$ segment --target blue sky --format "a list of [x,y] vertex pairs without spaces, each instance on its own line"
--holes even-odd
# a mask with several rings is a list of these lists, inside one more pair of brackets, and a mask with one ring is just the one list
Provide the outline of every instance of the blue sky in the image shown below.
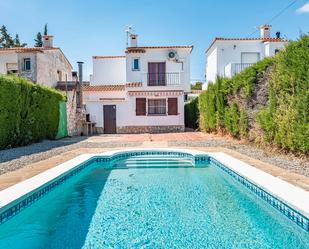
[[[191,73],[192,80],[204,79],[205,57],[205,51],[214,37],[246,37],[253,32],[259,24],[264,24],[289,4],[293,0],[190,0],[158,0],[154,1],[146,0],[86,0],[55,0],[51,1],[27,0],[20,0],[8,1],[0,0],[0,25],[6,25],[11,34],[19,33],[21,41],[28,43],[28,46],[33,46],[36,33],[43,30],[44,23],[48,23],[49,34],[54,35],[54,45],[62,48],[76,70],[76,61],[85,61],[85,76],[92,72],[91,56],[96,55],[120,55],[124,54],[126,39],[124,30],[126,24],[132,24],[139,35],[139,45],[194,45],[194,49],[192,54]],[[287,38],[296,39],[301,32],[309,33],[309,0],[298,0],[292,7],[285,11],[282,15],[272,22],[273,32],[280,31]],[[258,36],[258,32],[253,36]]]

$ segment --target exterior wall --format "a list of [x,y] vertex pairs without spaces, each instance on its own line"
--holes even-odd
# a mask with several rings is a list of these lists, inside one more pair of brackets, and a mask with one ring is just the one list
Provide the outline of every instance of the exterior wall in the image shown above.
[[[183,95],[177,96],[165,96],[159,97],[149,96],[145,98],[155,99],[156,98],[170,98],[168,97],[178,98],[178,115],[150,116],[136,116],[136,96],[129,96],[124,92],[105,92],[107,93],[84,92],[84,98],[86,106],[86,113],[89,113],[91,121],[95,122],[97,127],[102,130],[104,129],[103,112],[103,105],[116,105],[116,124],[118,132],[137,132],[140,130],[145,130],[145,127],[150,127],[151,132],[155,132],[156,129],[158,132],[165,127],[167,130],[171,129],[175,131],[184,128],[184,102]],[[108,97],[119,98],[125,98],[125,100],[117,101],[108,100],[106,101],[98,99],[103,98],[110,98]]]
[[[61,51],[54,49],[52,50],[46,50],[42,53],[37,53],[37,82],[46,86],[50,87],[54,87],[56,86],[58,81],[72,81],[72,69],[71,65],[67,62]],[[61,80],[59,78],[58,72],[61,72],[62,78],[61,76]]]
[[7,74],[7,63],[16,63],[17,65],[18,61],[17,54],[14,52],[1,52],[0,55],[0,74]]
[[[33,82],[37,82],[37,53],[17,53],[18,60],[18,64],[19,76],[27,78]],[[27,71],[25,71],[23,70],[24,66],[24,59],[26,58],[30,58],[31,70]]]
[[[240,41],[237,40],[233,41],[221,41],[217,42],[211,50],[207,54],[206,78],[206,82],[214,81],[217,75],[222,76],[231,76],[226,74],[227,66],[234,63],[242,63],[242,53],[259,53],[259,60],[261,60],[268,56],[272,56],[275,55],[275,50],[283,48],[287,42],[264,42],[257,40],[249,40]],[[214,67],[217,63],[217,69]]]
[[[190,49],[147,49],[145,53],[128,53],[126,57],[126,78],[128,82],[143,82],[143,89],[146,90],[183,90],[186,92],[190,92]],[[147,86],[148,62],[166,62],[166,73],[179,73],[179,85],[163,86]],[[179,63],[174,61],[168,60],[168,51],[174,50],[177,52],[179,59]],[[136,71],[132,70],[133,58],[140,58],[140,70]]]
[[218,72],[217,52],[217,48],[215,48],[209,55],[207,58],[206,74],[207,80],[206,84],[203,85],[203,89],[207,88],[207,83],[211,82],[215,82]]
[[126,82],[126,61],[125,57],[106,57],[104,58],[93,58],[93,73],[90,79],[90,84],[93,85],[104,85],[121,84]]

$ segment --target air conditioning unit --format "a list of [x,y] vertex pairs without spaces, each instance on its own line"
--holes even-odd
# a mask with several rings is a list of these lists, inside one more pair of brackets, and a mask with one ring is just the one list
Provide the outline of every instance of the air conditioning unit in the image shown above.
[[168,53],[168,59],[172,61],[177,61],[178,59],[178,55],[176,51],[174,50],[170,50]]

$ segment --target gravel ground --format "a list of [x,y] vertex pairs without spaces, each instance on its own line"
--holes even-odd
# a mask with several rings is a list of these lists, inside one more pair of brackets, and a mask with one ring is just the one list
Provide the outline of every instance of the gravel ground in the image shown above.
[[[125,147],[133,147],[142,145],[142,141],[132,142],[91,142],[86,140],[86,137],[75,137],[52,141],[47,140],[42,142],[23,147],[21,147],[0,151],[0,175],[7,172],[21,168],[31,163],[34,163],[78,148],[102,148]],[[276,153],[268,153],[266,151],[247,144],[240,144],[232,141],[221,139],[207,139],[209,140],[197,141],[169,141],[168,145],[172,147],[174,146],[193,147],[224,147],[248,156],[262,161],[291,171],[309,177],[309,160],[303,160],[294,156],[288,155],[290,156],[283,155]]]
[[215,139],[217,140],[197,141],[171,141],[167,144],[170,146],[196,147],[222,147],[236,151],[242,154],[250,157],[279,167],[305,176],[309,177],[309,160],[299,158],[295,156],[291,155],[284,155],[277,153],[271,152],[267,153],[267,151],[258,148],[252,145],[246,144],[233,143],[233,142],[225,140]]
[[138,146],[142,144],[142,142],[104,142],[98,143],[83,141],[87,137],[74,137],[60,140],[54,140],[52,141],[48,140],[30,145],[6,150],[0,150],[0,175],[10,171],[13,171],[23,167],[29,164],[44,160],[62,153],[70,151],[74,149],[81,148],[102,148],[125,147],[131,147]]

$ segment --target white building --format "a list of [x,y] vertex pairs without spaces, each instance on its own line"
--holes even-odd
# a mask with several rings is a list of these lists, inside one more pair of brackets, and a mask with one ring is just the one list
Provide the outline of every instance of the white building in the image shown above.
[[215,82],[217,76],[230,77],[240,72],[244,69],[259,61],[266,57],[274,55],[287,44],[287,41],[280,38],[280,33],[276,33],[277,38],[272,38],[270,34],[271,26],[269,25],[264,25],[260,27],[260,38],[215,38],[214,40],[206,52],[207,59],[206,70],[206,84],[202,87],[206,89],[209,82]]
[[96,123],[97,130],[101,133],[132,133],[155,132],[180,131],[184,131],[184,100],[185,96],[190,90],[190,56],[193,46],[137,46],[137,35],[130,35],[131,46],[126,49],[126,56],[93,56],[93,73],[90,78],[90,86],[83,86],[83,99],[86,106],[86,111],[90,116],[91,121]]
[[53,47],[53,36],[47,36],[43,36],[43,47],[36,47],[32,48],[24,47],[4,48],[0,48],[0,74],[13,74],[30,79],[31,81],[50,87],[56,87],[58,81],[72,81],[72,66],[60,48]]

